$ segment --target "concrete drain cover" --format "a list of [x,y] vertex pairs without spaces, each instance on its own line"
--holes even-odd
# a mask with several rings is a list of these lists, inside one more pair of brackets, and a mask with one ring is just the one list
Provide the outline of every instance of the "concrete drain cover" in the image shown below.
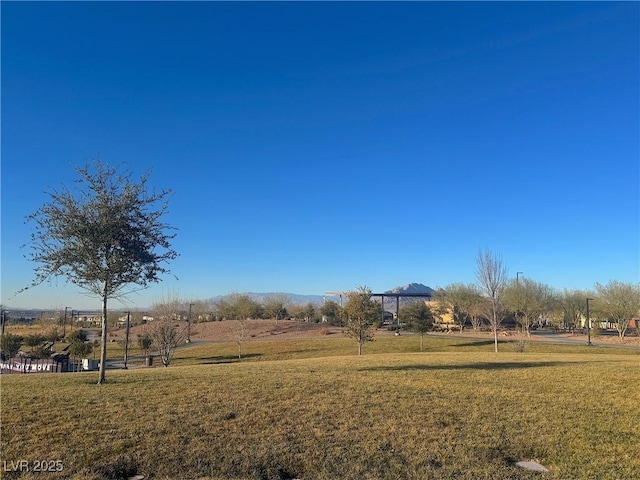
[[516,466],[529,470],[533,471],[544,472],[548,472],[549,470],[542,465],[534,461],[521,461],[516,463]]

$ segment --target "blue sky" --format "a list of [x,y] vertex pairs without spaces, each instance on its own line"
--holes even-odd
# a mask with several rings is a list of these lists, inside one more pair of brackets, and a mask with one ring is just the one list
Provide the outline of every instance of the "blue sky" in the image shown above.
[[611,279],[632,282],[640,280],[640,77],[640,5],[636,2],[356,3],[76,2],[2,3],[2,304],[36,308],[99,308],[100,303],[60,279],[13,296],[33,278],[33,265],[23,258],[31,227],[23,220],[47,199],[43,192],[73,182],[76,167],[98,156],[139,174],[152,169],[151,185],[175,190],[166,220],[179,230],[173,246],[180,254],[163,282],[130,298],[129,306],[146,306],[169,294],[194,299],[245,291],[315,294],[367,285],[377,292],[414,281],[434,287],[475,280],[475,256],[481,248],[500,253],[510,271],[560,288],[588,288]]

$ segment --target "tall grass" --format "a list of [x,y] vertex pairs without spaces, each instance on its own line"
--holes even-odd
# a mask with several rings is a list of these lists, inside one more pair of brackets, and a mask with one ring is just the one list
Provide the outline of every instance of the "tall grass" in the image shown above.
[[[62,460],[65,471],[58,473],[4,472],[3,478],[96,479],[126,478],[136,473],[157,479],[450,479],[522,479],[545,478],[572,479],[635,479],[640,471],[640,425],[636,401],[640,396],[640,365],[637,354],[599,353],[560,352],[490,353],[483,344],[430,343],[426,353],[388,351],[414,348],[409,339],[394,343],[395,337],[368,344],[368,355],[356,357],[354,343],[346,339],[294,342],[248,342],[244,348],[248,358],[236,363],[233,344],[198,345],[180,351],[173,367],[109,372],[107,385],[95,386],[95,373],[56,375],[8,375],[2,377],[2,461]],[[522,470],[514,465],[515,461],[535,459],[551,470],[547,475]]]

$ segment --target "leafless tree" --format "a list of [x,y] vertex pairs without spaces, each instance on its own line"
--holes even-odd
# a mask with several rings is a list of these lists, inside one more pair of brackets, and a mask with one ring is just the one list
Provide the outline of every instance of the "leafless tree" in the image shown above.
[[148,328],[147,332],[151,338],[164,366],[169,367],[177,347],[186,342],[188,325],[182,318],[184,310],[184,303],[174,295],[170,295],[169,297],[155,303],[152,310],[154,319]]
[[291,304],[290,298],[285,294],[276,294],[265,298],[263,301],[263,309],[265,314],[265,318],[272,318],[276,320],[276,326],[278,321],[284,319],[287,315],[287,309]]
[[595,311],[603,317],[611,320],[614,324],[619,336],[620,341],[623,341],[627,330],[632,319],[640,317],[640,284],[625,283],[618,281],[611,281],[605,285],[598,283],[595,284],[596,296]]
[[468,318],[472,324],[474,330],[478,330],[480,313],[479,310],[483,299],[476,285],[472,284],[454,283],[448,285],[442,290],[438,291],[435,298],[442,304],[448,307],[448,310],[452,313],[454,321],[458,324],[461,332],[463,331],[464,325]]
[[515,313],[517,322],[522,326],[523,334],[529,337],[532,324],[540,318],[546,318],[554,307],[555,300],[553,290],[546,284],[526,278],[510,282],[506,287],[504,291],[504,305],[511,311]]
[[249,330],[246,322],[251,320],[243,319],[239,319],[235,320],[229,321],[228,326],[226,330],[227,337],[232,341],[236,343],[238,347],[238,358],[241,359],[242,357],[242,345],[246,340],[249,335]]
[[565,289],[555,293],[554,311],[551,317],[553,323],[556,328],[561,328],[565,330],[569,329],[574,334],[576,328],[585,314],[585,299],[594,297],[594,293],[578,290],[571,290]]
[[503,307],[501,301],[502,294],[508,277],[507,269],[503,262],[501,255],[488,251],[479,251],[476,260],[477,264],[476,277],[478,285],[481,291],[488,300],[489,311],[487,316],[494,336],[494,349],[497,354],[498,351],[498,330],[504,317],[503,312]]

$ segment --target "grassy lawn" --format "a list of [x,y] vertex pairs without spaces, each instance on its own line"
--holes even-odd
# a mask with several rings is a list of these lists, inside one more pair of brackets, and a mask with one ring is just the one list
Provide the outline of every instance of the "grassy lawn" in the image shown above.
[[[2,376],[2,458],[5,470],[19,460],[61,460],[65,470],[60,473],[3,472],[3,478],[92,479],[126,478],[136,473],[157,479],[518,479],[635,479],[640,471],[640,428],[638,405],[640,394],[640,357],[637,350],[593,349],[571,346],[532,345],[526,353],[512,353],[506,344],[498,355],[491,352],[492,345],[446,338],[430,338],[424,353],[416,352],[419,337],[386,337],[365,346],[366,355],[357,357],[355,343],[342,338],[278,342],[249,342],[242,346],[246,357],[238,363],[236,344],[203,344],[180,350],[172,367],[108,371],[108,384],[96,387],[97,373],[12,375]],[[535,459],[551,470],[547,475],[515,468],[514,461]]]

